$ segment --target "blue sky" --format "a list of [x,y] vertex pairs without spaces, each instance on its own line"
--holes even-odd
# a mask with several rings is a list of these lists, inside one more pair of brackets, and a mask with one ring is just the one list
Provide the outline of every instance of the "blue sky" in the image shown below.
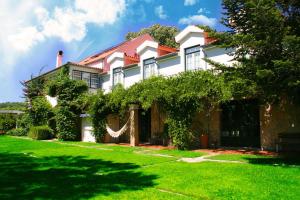
[[20,81],[30,79],[31,75],[37,76],[40,71],[43,73],[54,68],[56,60],[56,54],[58,50],[64,50],[64,62],[71,61],[76,62],[90,55],[123,41],[127,32],[132,31],[137,31],[142,28],[158,23],[164,25],[172,25],[182,29],[189,24],[203,24],[208,25],[220,31],[225,29],[219,22],[222,13],[221,0],[50,0],[0,0],[0,22],[1,26],[0,37],[0,102],[13,101],[23,101],[22,94],[22,88]]

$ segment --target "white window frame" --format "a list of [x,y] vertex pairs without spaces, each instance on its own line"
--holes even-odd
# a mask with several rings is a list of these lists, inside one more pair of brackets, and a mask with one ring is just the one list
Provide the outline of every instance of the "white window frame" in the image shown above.
[[[89,88],[96,89],[100,88],[100,78],[99,74],[95,73],[88,72],[84,71],[77,70],[73,70],[72,73],[72,79],[75,80],[82,80],[86,82]],[[86,75],[86,77],[83,76]]]
[[[143,78],[146,79],[151,77],[152,76],[156,75],[156,61],[154,57],[151,58],[143,60]],[[149,69],[149,73],[147,75],[147,72]]]
[[185,63],[185,69],[186,71],[191,70],[197,70],[201,69],[201,50],[200,45],[195,45],[197,46],[194,46],[187,48],[184,49]]
[[[124,73],[123,72],[122,67],[118,67],[116,68],[115,68],[111,71],[113,71],[113,77],[112,75],[113,80],[112,78],[113,83],[113,87],[117,85],[118,84],[123,84],[124,77]],[[118,75],[118,78],[116,83],[115,76]]]

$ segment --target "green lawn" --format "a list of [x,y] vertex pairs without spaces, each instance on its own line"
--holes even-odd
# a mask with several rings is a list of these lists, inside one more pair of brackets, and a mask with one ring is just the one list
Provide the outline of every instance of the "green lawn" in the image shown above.
[[0,136],[0,199],[107,199],[290,199],[300,199],[300,162],[296,160],[285,160],[277,158],[246,155],[219,155],[211,158],[221,160],[234,160],[245,161],[245,163],[221,163],[213,162],[187,163],[176,161],[181,157],[194,157],[204,155],[198,152],[187,152],[168,150],[151,150],[143,148],[136,148],[98,144],[74,142],[57,142],[35,141],[27,139]]

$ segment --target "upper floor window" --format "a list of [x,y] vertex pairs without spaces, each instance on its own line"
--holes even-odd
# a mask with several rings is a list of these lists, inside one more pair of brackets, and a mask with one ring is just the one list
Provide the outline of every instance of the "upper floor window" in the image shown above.
[[200,59],[201,61],[200,54],[200,46],[193,46],[195,47],[187,48],[185,50],[185,62],[186,70],[193,70],[200,69]]
[[144,79],[146,79],[154,75],[155,75],[155,59],[153,58],[149,58],[151,59],[144,60],[143,63],[144,71],[143,69],[144,73]]
[[118,84],[122,84],[123,78],[123,72],[121,67],[113,69],[113,86],[117,85]]
[[100,78],[98,74],[94,73],[86,72],[75,70],[73,70],[72,75],[72,79],[75,80],[82,80],[86,82],[89,88],[91,88],[96,89],[100,87]]

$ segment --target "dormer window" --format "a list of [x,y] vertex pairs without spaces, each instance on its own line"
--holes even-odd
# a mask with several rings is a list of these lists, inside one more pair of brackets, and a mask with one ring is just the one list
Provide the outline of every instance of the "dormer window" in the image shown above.
[[113,86],[117,85],[118,84],[122,84],[123,80],[123,72],[121,67],[113,69]]
[[185,50],[185,66],[186,70],[196,70],[201,68],[200,63],[201,60],[200,55],[200,45],[198,45],[193,47],[187,48]]
[[144,79],[146,79],[154,75],[155,75],[155,59],[153,58],[149,58],[151,59],[147,59],[143,61],[143,66],[144,70],[143,68],[144,74]]

